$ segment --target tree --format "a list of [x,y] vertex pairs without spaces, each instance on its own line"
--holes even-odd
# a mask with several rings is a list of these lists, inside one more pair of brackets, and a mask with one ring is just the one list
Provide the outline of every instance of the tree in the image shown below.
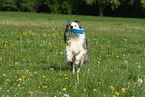
[[32,11],[30,12],[35,11],[36,12],[38,5],[39,7],[39,2],[42,0],[18,0],[17,4],[18,2],[18,7],[20,11]]
[[47,0],[43,3],[48,6],[49,9],[50,7],[51,13],[58,13],[56,14],[61,13],[68,14],[66,13],[71,14],[72,12],[72,8],[71,4],[72,6],[72,1],[70,0]]
[[5,11],[6,10],[10,11],[17,10],[16,0],[0,0],[0,9]]
[[119,6],[120,4],[119,0],[84,0],[89,4],[97,3],[95,4],[98,5],[99,11],[99,16],[103,16],[103,12],[106,6],[111,5],[111,9],[113,10]]

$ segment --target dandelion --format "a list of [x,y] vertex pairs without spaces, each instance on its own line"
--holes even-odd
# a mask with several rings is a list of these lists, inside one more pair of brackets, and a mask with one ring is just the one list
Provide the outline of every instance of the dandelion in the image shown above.
[[38,88],[41,88],[41,86],[38,86]]
[[116,97],[114,94],[113,97]]
[[113,90],[114,90],[113,86],[108,86]]
[[25,78],[25,76],[22,76],[22,78]]
[[113,72],[113,70],[110,71]]
[[27,93],[31,94],[34,93],[30,91]]
[[93,40],[96,40],[94,37]]
[[116,56],[117,59],[119,56]]
[[92,90],[96,92],[98,90],[94,89]]
[[61,72],[60,75],[62,75]]
[[4,47],[6,47],[6,43],[5,42]]
[[134,82],[134,84],[137,84],[137,82]]
[[68,79],[68,77],[64,78],[67,79]]
[[45,76],[42,77],[45,78]]
[[3,76],[6,76],[6,74],[3,74]]
[[66,76],[66,74],[63,75]]
[[125,89],[123,88],[121,88],[121,90],[124,94],[125,93]]
[[44,86],[44,88],[47,88],[47,86]]
[[22,81],[22,78],[19,78],[19,81]]
[[118,91],[117,93],[116,91],[116,95],[119,95]]
[[64,91],[66,91],[66,88],[61,89]]
[[19,84],[16,86],[20,87],[22,85]]

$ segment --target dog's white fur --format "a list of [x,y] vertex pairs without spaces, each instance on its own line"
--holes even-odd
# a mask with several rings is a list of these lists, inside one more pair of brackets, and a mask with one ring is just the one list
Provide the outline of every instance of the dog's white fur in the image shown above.
[[[66,64],[71,64],[73,69],[73,73],[75,73],[75,65],[78,65],[77,72],[77,74],[80,70],[80,67],[85,63],[83,62],[87,61],[87,50],[84,46],[84,43],[86,43],[86,40],[85,33],[82,34],[70,33],[67,39],[67,42],[70,42],[71,44],[66,46]],[[75,22],[71,22],[70,25],[71,26],[73,26],[73,29],[80,29],[79,25],[77,25],[79,24]]]

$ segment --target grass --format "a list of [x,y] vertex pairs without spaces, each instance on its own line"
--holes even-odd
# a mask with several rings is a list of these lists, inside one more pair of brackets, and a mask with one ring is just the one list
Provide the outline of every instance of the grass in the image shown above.
[[[140,86],[138,80],[141,79],[145,82],[145,74],[144,70],[145,66],[145,24],[145,19],[123,18],[102,17],[92,16],[65,15],[36,13],[4,12],[0,12],[0,95],[6,97],[4,96],[21,97],[61,97],[63,96],[80,97],[143,97],[145,94],[145,85],[143,82]],[[87,38],[89,42],[89,60],[81,69],[80,73],[80,77],[79,84],[77,81],[77,75],[72,73],[72,72],[68,67],[64,65],[65,48],[65,44],[63,38],[63,34],[65,27],[65,25],[68,19],[72,21],[80,20],[82,26],[85,30]]]

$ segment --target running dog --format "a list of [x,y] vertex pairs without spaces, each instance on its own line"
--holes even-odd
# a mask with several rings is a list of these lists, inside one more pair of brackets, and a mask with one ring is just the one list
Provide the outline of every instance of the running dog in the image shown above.
[[77,73],[79,73],[80,69],[81,66],[82,68],[82,65],[88,61],[88,57],[87,55],[88,49],[88,45],[85,34],[83,29],[81,29],[81,26],[79,21],[71,22],[70,23],[69,19],[66,25],[66,28],[64,34],[64,40],[66,44],[66,55],[65,62],[68,66],[69,64],[73,69],[73,75],[75,72],[75,65],[77,65]]

